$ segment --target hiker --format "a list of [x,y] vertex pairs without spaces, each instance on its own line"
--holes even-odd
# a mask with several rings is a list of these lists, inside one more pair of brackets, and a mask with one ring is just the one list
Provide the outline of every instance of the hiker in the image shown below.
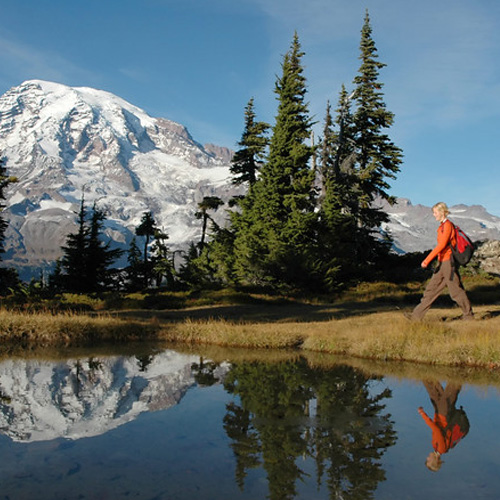
[[433,420],[426,414],[422,407],[417,408],[419,413],[432,431],[432,444],[433,450],[428,456],[426,460],[426,465],[431,471],[436,472],[441,468],[443,461],[440,457],[452,448],[468,433],[470,426],[468,419],[462,407],[458,409],[455,406],[461,386],[456,384],[450,383],[444,388],[439,382],[423,381],[428,393],[435,412]]
[[451,297],[460,307],[463,313],[462,320],[474,319],[472,308],[464,288],[452,255],[451,244],[455,245],[456,239],[456,231],[454,225],[447,219],[449,212],[447,205],[443,202],[439,202],[433,206],[432,210],[435,218],[440,224],[437,230],[437,245],[427,256],[421,264],[422,268],[426,268],[437,256],[438,262],[432,277],[427,285],[420,303],[415,307],[413,311],[408,317],[413,320],[421,320],[430,308],[433,302],[438,298],[445,286],[447,286]]

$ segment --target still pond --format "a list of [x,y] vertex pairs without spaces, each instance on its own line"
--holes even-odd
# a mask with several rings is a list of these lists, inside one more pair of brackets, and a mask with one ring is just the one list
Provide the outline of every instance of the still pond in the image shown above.
[[246,351],[196,350],[142,345],[127,347],[127,351],[101,350],[7,356],[0,359],[0,499],[146,499],[150,500],[297,499],[499,499],[500,495],[499,377],[494,373],[453,371],[379,364],[375,366],[326,356],[301,356],[291,353],[258,353]]

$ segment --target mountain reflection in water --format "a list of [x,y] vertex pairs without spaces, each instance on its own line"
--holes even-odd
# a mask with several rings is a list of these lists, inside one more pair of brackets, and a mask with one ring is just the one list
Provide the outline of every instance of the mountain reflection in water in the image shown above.
[[[84,498],[233,499],[237,498],[320,499],[420,498],[427,489],[443,498],[468,498],[476,485],[445,487],[435,479],[438,475],[445,479],[457,470],[453,460],[464,460],[459,450],[475,443],[467,438],[471,426],[464,409],[456,403],[463,385],[429,378],[421,382],[399,382],[341,363],[329,363],[326,368],[299,356],[284,357],[276,361],[213,359],[196,354],[154,349],[141,354],[109,356],[96,355],[53,361],[38,359],[11,359],[0,362],[0,441],[0,498]],[[491,490],[500,494],[496,478]],[[441,468],[444,454],[450,463]]]

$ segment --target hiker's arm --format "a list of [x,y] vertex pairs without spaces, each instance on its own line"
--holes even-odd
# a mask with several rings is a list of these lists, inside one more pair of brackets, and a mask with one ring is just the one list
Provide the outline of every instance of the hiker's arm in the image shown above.
[[432,261],[435,258],[444,250],[448,247],[451,238],[453,227],[450,221],[446,221],[438,231],[437,243],[436,247],[432,250],[424,260],[421,265],[422,267],[426,268]]

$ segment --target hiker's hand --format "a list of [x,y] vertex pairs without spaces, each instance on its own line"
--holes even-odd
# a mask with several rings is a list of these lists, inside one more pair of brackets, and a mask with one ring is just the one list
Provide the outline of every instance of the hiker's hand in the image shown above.
[[423,268],[427,268],[427,265],[425,261],[424,260],[421,264],[422,269]]

